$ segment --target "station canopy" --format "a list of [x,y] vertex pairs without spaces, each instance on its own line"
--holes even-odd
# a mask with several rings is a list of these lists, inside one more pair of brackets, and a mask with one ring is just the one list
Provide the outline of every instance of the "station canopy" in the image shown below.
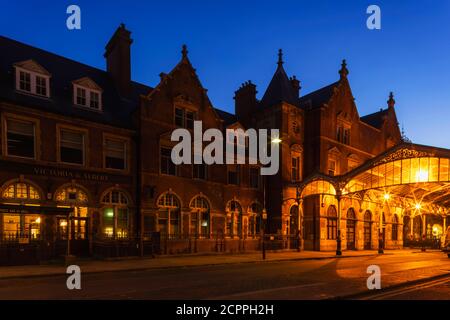
[[302,199],[317,194],[331,194],[357,198],[361,200],[368,199],[372,201],[390,200],[405,208],[418,209],[431,213],[442,214],[450,214],[450,150],[408,143],[402,143],[388,150],[384,153],[368,161],[345,175],[333,177],[329,177],[321,175],[315,175],[305,180],[300,186]]

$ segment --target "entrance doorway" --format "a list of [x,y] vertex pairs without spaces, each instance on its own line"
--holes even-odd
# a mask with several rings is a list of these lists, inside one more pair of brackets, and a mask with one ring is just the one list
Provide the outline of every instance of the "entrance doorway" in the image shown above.
[[371,239],[372,241],[372,216],[371,212],[367,210],[364,215],[364,250],[371,250],[372,248]]
[[356,216],[355,212],[353,208],[350,208],[347,213],[347,249],[350,250],[355,250],[356,248],[355,244],[356,238]]

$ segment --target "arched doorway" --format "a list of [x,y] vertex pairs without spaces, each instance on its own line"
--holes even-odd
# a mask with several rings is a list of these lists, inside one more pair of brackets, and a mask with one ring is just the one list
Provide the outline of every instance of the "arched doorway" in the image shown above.
[[416,215],[413,220],[413,239],[416,241],[421,241],[423,233],[423,220],[422,215]]
[[347,212],[347,224],[346,228],[347,234],[347,249],[350,250],[355,250],[356,248],[355,244],[356,240],[356,216],[355,212],[353,208],[350,208]]
[[409,215],[405,215],[403,218],[403,245],[404,247],[408,247],[410,245],[411,235],[411,218]]
[[290,226],[289,234],[292,235],[297,235],[297,234],[299,231],[299,209],[298,205],[293,205],[290,210]]
[[367,210],[364,215],[364,231],[363,229],[364,235],[363,234],[364,240],[364,250],[371,250],[372,248],[372,242],[371,244],[372,236],[372,215],[370,211],[368,210]]
[[231,200],[228,204],[227,209],[228,214],[227,221],[226,235],[232,238],[237,234],[238,236],[242,236],[242,207],[239,202],[235,200]]

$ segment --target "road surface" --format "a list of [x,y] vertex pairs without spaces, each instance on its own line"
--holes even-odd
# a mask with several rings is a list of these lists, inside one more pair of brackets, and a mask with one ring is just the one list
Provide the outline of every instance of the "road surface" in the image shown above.
[[[0,280],[0,299],[216,299],[221,300],[234,299],[324,299],[342,297],[368,290],[366,283],[368,277],[367,266],[378,265],[381,270],[381,288],[450,272],[450,259],[440,252],[412,253],[389,255],[336,259],[245,263],[239,264],[133,271],[109,272],[98,274],[81,274],[81,290],[68,290],[66,286],[67,276],[59,276],[32,278],[8,279]],[[409,292],[385,298],[389,299],[450,299],[450,290],[448,282],[434,287]]]

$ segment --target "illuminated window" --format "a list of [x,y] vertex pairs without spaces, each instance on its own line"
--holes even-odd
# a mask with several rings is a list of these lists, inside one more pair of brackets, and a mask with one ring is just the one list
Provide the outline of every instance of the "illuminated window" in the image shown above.
[[129,200],[127,196],[124,192],[117,190],[113,190],[103,195],[102,203],[105,207],[103,210],[103,218],[102,222],[103,232],[104,236],[108,238],[113,238],[120,239],[127,238],[129,234],[129,207],[128,209]]
[[70,203],[72,204],[77,202],[80,203],[87,203],[88,199],[87,195],[84,191],[79,188],[75,186],[70,186],[57,191],[56,196],[56,201],[66,203]]
[[37,190],[32,186],[28,184],[20,182],[16,182],[18,183],[13,183],[5,187],[3,191],[2,196],[3,198],[21,200],[26,200],[24,199],[33,200],[39,200],[40,196]]
[[332,159],[329,159],[328,162],[328,175],[333,176],[337,175],[337,164],[336,160]]
[[242,226],[242,208],[238,201],[233,200],[231,201],[230,201],[227,207],[227,210],[230,214],[227,220],[226,229],[226,235],[232,237],[235,235],[236,231],[240,237],[243,233]]
[[181,229],[180,222],[180,202],[178,198],[174,194],[170,193],[165,193],[159,198],[158,203],[159,210],[158,215],[158,224],[159,232],[163,235],[169,237],[178,237],[180,233]]
[[250,236],[256,236],[260,233],[261,229],[261,215],[262,211],[260,203],[254,202],[250,205],[249,224],[249,232],[248,232]]
[[39,215],[21,214],[3,214],[3,239],[10,241],[13,241],[18,239],[23,238],[30,240],[39,240],[41,233],[41,218]]
[[327,214],[327,239],[330,240],[336,240],[337,238],[337,211],[335,206],[331,205],[328,209]]
[[190,206],[191,210],[190,217],[190,234],[196,236],[209,237],[210,229],[210,208],[209,203],[206,198],[200,196],[196,196],[191,202]]

